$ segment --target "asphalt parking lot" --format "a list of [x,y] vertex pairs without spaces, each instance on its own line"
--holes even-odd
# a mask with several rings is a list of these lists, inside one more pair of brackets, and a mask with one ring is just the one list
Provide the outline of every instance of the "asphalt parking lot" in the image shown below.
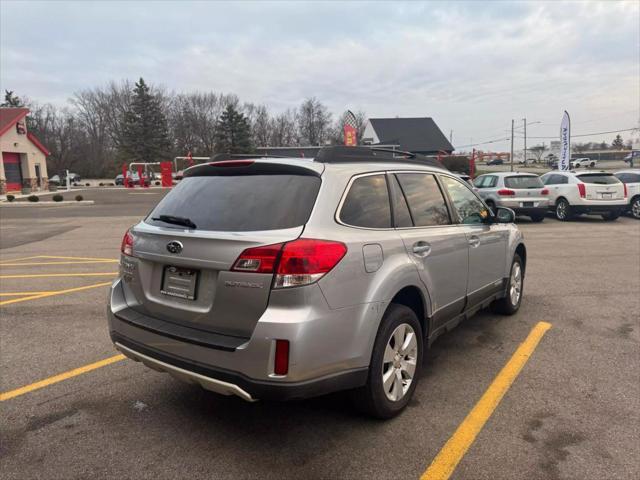
[[356,415],[342,393],[293,403],[246,403],[237,398],[217,396],[118,356],[108,337],[105,314],[106,292],[117,270],[120,243],[125,230],[149,210],[165,192],[159,189],[84,191],[82,195],[97,202],[92,206],[2,208],[0,255],[0,429],[0,477],[5,478],[273,478],[420,478],[451,439],[466,425],[466,419],[522,343],[541,321],[551,324],[467,451],[458,452],[460,459],[451,479],[640,479],[640,222],[624,216],[612,223],[591,216],[563,224],[548,217],[542,224],[519,222],[527,241],[528,261],[523,308],[513,317],[501,317],[485,311],[439,339],[426,354],[424,372],[411,405],[402,415],[385,423]]

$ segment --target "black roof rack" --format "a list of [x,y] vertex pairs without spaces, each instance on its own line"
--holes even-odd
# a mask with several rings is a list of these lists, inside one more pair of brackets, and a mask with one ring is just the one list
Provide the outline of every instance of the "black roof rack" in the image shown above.
[[436,160],[416,153],[387,148],[360,146],[361,147],[338,146],[327,146],[320,149],[314,160],[315,162],[326,163],[392,162],[413,163],[441,168],[446,168]]

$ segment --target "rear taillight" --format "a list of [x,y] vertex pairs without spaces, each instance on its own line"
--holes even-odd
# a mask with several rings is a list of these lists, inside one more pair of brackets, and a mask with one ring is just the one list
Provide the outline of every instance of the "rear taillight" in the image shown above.
[[579,192],[579,194],[581,198],[585,198],[586,196],[586,188],[584,183],[578,183],[577,185]]
[[496,193],[501,196],[515,196],[516,194],[517,193],[513,190],[507,189],[501,189]]
[[121,253],[128,256],[133,256],[133,251],[134,237],[129,229],[125,234],[122,240],[121,247]]
[[244,250],[234,263],[231,271],[240,272],[267,273],[276,273],[274,288],[282,288],[307,285],[316,281],[332,269],[343,258],[347,251],[347,246],[340,242],[310,239],[299,239],[288,243],[270,245]]
[[264,246],[246,249],[238,258],[230,271],[242,272],[265,273],[273,273],[275,268],[276,262],[281,251],[283,243]]
[[288,373],[289,357],[289,341],[285,340],[277,339],[276,341],[274,361],[274,374],[279,375],[285,375]]
[[543,195],[549,195],[549,189],[545,188],[546,189],[541,190],[540,194]]
[[333,268],[343,258],[347,251],[347,246],[340,242],[309,239],[300,239],[285,244],[277,267],[274,288],[281,288],[299,286],[310,284],[318,280]]
[[623,183],[624,191],[624,197],[627,198],[628,196],[627,184],[625,183]]

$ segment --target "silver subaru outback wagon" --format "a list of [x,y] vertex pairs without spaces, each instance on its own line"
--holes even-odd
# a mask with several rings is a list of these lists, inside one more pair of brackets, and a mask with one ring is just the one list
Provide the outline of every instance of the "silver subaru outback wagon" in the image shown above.
[[482,308],[491,306],[503,315],[516,313],[522,300],[527,249],[509,208],[490,212],[466,182],[426,159],[409,153],[402,158],[366,147],[324,147],[314,159],[274,158],[237,158],[194,166],[185,171],[184,178],[142,221],[130,229],[123,238],[119,277],[111,287],[108,305],[109,332],[116,348],[130,358],[218,393],[238,396],[246,400],[303,398],[340,390],[351,390],[357,406],[373,416],[391,418],[407,405],[418,383],[424,349],[440,335]]

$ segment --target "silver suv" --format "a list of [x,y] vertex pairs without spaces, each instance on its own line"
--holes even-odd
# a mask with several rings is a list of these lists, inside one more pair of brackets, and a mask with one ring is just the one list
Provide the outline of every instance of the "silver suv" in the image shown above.
[[418,380],[425,347],[465,318],[490,305],[503,314],[515,314],[522,300],[526,250],[510,209],[498,209],[494,217],[465,181],[411,153],[400,159],[386,152],[362,147],[325,147],[312,159],[276,158],[242,158],[203,164],[186,169],[183,181],[168,194],[145,219],[130,229],[123,238],[119,278],[111,286],[108,309],[109,331],[117,349],[130,358],[221,394],[238,396],[246,400],[303,398],[340,390],[352,390],[357,406],[376,417],[387,418],[399,413],[410,400]]
[[548,201],[549,189],[545,187],[540,177],[534,174],[515,172],[497,172],[479,176],[474,180],[474,185],[489,208],[493,210],[497,207],[506,207],[512,209],[518,215],[529,216],[533,222],[543,222],[548,209]]

